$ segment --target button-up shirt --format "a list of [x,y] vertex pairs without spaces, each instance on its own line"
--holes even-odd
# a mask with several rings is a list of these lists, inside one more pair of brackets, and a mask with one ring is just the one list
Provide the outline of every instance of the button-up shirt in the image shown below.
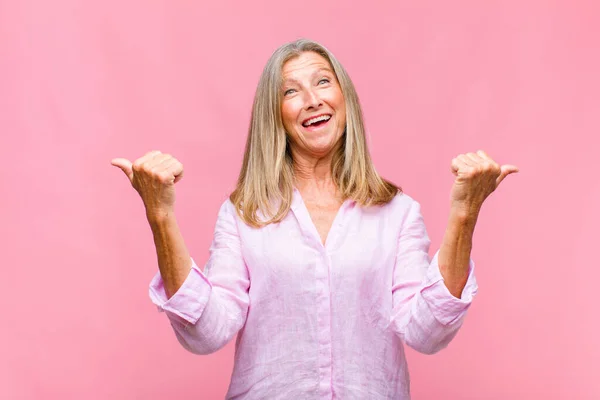
[[230,200],[225,201],[219,211],[209,257],[203,272],[192,259],[192,269],[183,284],[171,298],[167,298],[159,272],[150,283],[150,297],[160,310],[165,312],[180,343],[192,353],[207,354],[219,350],[237,334],[233,372],[226,399],[267,399],[410,399],[410,389],[404,344],[426,354],[435,353],[448,345],[462,324],[467,310],[477,290],[472,259],[469,266],[469,276],[461,298],[454,297],[445,286],[437,261],[438,252],[431,259],[428,252],[430,244],[419,203],[402,192],[386,205],[363,207],[347,199],[339,209],[324,245],[299,192],[295,188],[291,209],[282,221],[258,229],[245,224],[237,214]]

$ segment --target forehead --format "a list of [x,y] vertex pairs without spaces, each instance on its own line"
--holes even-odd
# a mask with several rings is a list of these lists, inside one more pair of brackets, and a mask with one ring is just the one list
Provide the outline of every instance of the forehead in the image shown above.
[[298,78],[306,75],[310,75],[320,70],[325,69],[333,72],[330,64],[324,57],[314,52],[302,52],[300,55],[289,60],[283,65],[282,74],[284,80]]

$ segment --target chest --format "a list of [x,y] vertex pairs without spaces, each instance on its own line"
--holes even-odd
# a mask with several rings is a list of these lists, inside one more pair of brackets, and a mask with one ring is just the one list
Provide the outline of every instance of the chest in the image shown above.
[[343,202],[337,200],[333,200],[328,202],[317,202],[309,201],[305,202],[306,208],[323,244],[325,243],[334,221]]
[[365,295],[373,290],[373,298],[380,298],[385,288],[391,287],[391,278],[398,245],[400,222],[382,213],[372,212],[351,204],[313,204],[305,200],[303,205],[299,201],[282,221],[258,229],[240,224],[240,239],[243,257],[252,281],[250,291],[254,305],[277,304],[289,300],[290,307],[300,303],[300,298],[315,296],[324,291],[339,293],[342,287],[354,294],[360,293]]

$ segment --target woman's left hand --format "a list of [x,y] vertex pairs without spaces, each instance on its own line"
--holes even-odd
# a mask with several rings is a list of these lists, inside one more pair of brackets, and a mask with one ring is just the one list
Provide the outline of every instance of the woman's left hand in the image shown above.
[[475,153],[462,154],[453,159],[451,165],[451,170],[456,177],[451,192],[451,205],[465,212],[470,216],[476,217],[484,201],[499,185],[509,174],[518,172],[519,170],[515,165],[503,165],[501,166],[497,163],[484,152],[480,150]]

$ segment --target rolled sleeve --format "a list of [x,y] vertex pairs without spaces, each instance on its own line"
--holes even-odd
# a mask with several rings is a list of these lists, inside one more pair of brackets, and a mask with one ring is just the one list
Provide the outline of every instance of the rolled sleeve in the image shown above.
[[438,265],[439,249],[432,260],[429,256],[430,242],[420,210],[420,206],[416,201],[412,201],[406,213],[400,235],[392,288],[393,306],[391,321],[396,331],[409,346],[423,354],[432,354],[446,347],[457,333],[463,322],[477,289],[474,273],[474,263],[470,260],[468,279],[460,299],[453,296],[446,287]]
[[209,257],[202,272],[192,258],[192,268],[181,286],[171,298],[167,297],[160,274],[156,275],[150,284],[149,293],[151,300],[160,310],[165,312],[180,343],[189,351],[196,354],[210,354],[225,346],[236,334],[245,322],[249,306],[249,294],[250,280],[249,273],[243,258],[235,208],[229,199],[221,205],[217,219],[212,243],[209,250]]
[[439,268],[438,260],[439,250],[438,250],[432,260],[427,271],[421,295],[427,304],[433,315],[441,324],[448,325],[463,318],[472,302],[478,288],[475,277],[474,270],[474,262],[470,259],[468,278],[460,299],[451,294],[445,284]]
[[164,286],[164,282],[159,272],[155,275],[150,284],[149,291],[149,295],[153,303],[157,306],[158,310],[178,317],[186,321],[191,324],[196,324],[208,302],[213,286],[192,258],[192,267],[188,275],[182,285],[175,294],[168,299]]

